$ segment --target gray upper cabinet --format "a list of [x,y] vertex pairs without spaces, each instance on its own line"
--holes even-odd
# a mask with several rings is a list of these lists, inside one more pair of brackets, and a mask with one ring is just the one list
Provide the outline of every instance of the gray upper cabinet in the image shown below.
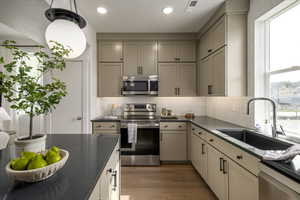
[[198,73],[198,87],[200,96],[246,96],[246,62],[247,54],[246,56],[247,42],[247,14],[226,14],[211,26],[206,33],[204,33],[200,39],[199,48]]
[[99,41],[98,48],[98,58],[100,62],[123,62],[123,46],[122,41]]
[[120,96],[121,92],[121,87],[122,67],[123,63],[100,63],[98,71],[98,96],[103,97],[116,97]]
[[208,30],[200,39],[199,55],[201,59],[202,59],[213,53],[222,47],[226,44],[226,17],[222,17],[219,21]]
[[157,43],[154,41],[126,41],[128,42],[124,42],[124,75],[127,76],[131,76],[142,75],[140,76],[156,75],[157,73]]
[[196,96],[196,64],[194,63],[160,63],[159,65],[160,87],[160,96],[168,97],[173,96]]
[[158,47],[158,61],[161,62],[195,62],[196,60],[196,46],[195,41],[160,41]]

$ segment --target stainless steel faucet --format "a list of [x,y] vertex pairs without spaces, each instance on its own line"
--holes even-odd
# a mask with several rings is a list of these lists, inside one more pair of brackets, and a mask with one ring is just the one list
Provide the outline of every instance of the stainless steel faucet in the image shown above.
[[251,102],[253,102],[257,100],[262,101],[267,101],[271,103],[273,108],[273,120],[272,133],[272,137],[274,137],[274,138],[278,136],[277,131],[277,110],[275,101],[269,98],[259,97],[261,98],[253,98],[248,101],[247,108],[247,113],[249,116],[250,110],[250,106]]

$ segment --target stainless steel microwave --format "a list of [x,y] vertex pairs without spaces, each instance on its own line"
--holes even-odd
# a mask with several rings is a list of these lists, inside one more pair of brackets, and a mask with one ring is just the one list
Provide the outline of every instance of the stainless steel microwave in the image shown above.
[[153,75],[149,76],[125,76],[123,77],[122,86],[122,95],[125,96],[141,95],[154,96],[158,96],[159,84],[158,76],[156,75]]

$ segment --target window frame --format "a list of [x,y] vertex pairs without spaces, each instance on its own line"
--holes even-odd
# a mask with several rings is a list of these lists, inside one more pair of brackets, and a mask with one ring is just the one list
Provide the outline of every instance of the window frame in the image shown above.
[[[295,2],[294,2],[267,18],[264,22],[265,39],[264,40],[264,50],[265,60],[264,58],[265,65],[264,82],[265,86],[264,90],[265,96],[271,98],[271,85],[270,78],[272,75],[283,74],[289,72],[300,71],[300,66],[292,66],[282,69],[271,71],[270,60],[270,33],[271,35],[270,29],[270,25],[272,20],[278,17],[284,13],[297,6],[300,6],[300,2],[299,0]],[[299,131],[299,136],[295,134],[291,130],[291,135],[282,136],[284,135],[279,135],[279,137],[285,139],[300,143],[300,133]],[[269,106],[265,104],[265,114],[269,120],[273,116],[271,115],[271,111]],[[276,130],[281,133],[282,133],[282,130]],[[276,128],[279,129],[279,127]]]

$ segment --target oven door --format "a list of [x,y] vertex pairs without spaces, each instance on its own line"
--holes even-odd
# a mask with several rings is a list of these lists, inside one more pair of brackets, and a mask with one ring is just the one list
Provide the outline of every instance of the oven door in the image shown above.
[[123,166],[132,165],[160,165],[160,156],[159,158],[160,150],[160,134],[159,127],[138,127],[137,134],[137,142],[134,144],[128,142],[128,129],[123,127],[121,130],[121,156],[122,162],[121,162]]

